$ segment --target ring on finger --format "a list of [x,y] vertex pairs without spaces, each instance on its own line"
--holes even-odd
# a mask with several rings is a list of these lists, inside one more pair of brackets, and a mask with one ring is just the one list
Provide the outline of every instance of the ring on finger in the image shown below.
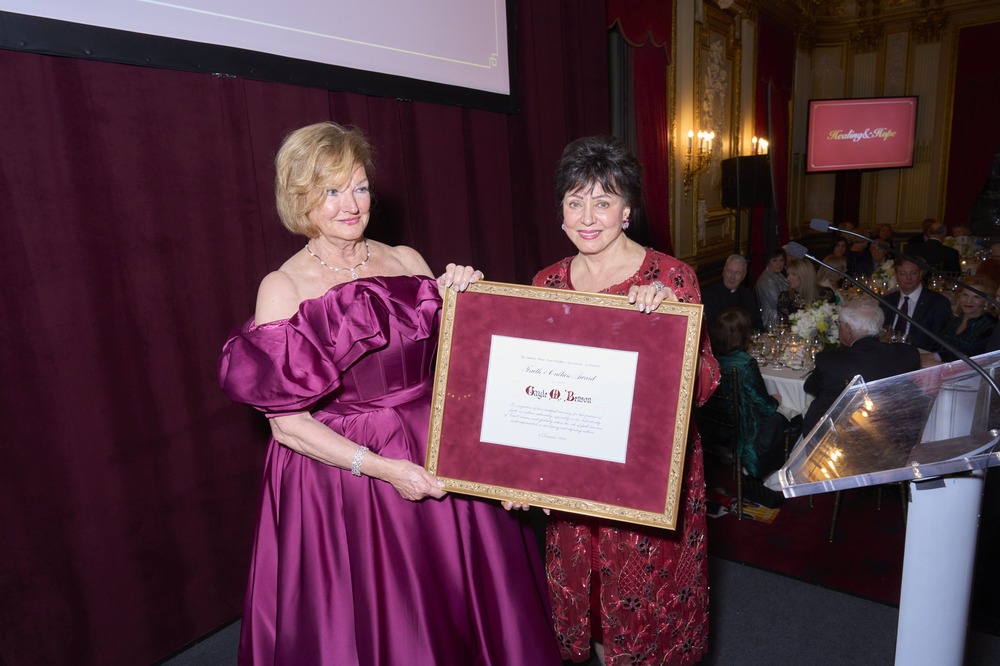
[[666,288],[665,285],[660,281],[658,280],[651,283],[657,293],[664,290]]

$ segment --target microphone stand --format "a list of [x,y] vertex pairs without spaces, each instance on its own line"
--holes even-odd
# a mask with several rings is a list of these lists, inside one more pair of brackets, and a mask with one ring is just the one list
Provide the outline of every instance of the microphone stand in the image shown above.
[[893,257],[911,262],[926,272],[933,273],[953,286],[970,291],[983,298],[1000,310],[1000,301],[996,300],[995,294],[989,295],[970,285],[965,284],[928,265],[922,258],[904,253],[898,252],[890,246],[882,243],[876,239],[869,238],[850,230],[843,230],[819,218],[815,218],[809,223],[812,229],[823,232],[831,230],[842,234],[846,234],[874,244],[884,250]]
[[898,315],[923,332],[942,347],[946,349],[973,369],[983,378],[996,393],[1000,397],[1000,388],[991,376],[978,364],[965,354],[944,340],[938,335],[914,319],[855,278],[842,271],[831,266],[809,254],[807,248],[799,243],[791,242],[786,247],[786,252],[796,258],[806,258],[840,275],[865,292],[881,304],[887,307]]

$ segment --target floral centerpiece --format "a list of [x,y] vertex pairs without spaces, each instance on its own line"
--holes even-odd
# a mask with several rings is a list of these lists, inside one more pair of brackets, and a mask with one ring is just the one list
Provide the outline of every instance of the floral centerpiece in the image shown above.
[[875,289],[881,293],[885,293],[897,287],[893,262],[890,258],[874,269],[871,280]]
[[807,342],[817,340],[825,347],[839,344],[838,324],[839,320],[839,305],[818,301],[810,306],[790,315],[789,322],[792,333]]

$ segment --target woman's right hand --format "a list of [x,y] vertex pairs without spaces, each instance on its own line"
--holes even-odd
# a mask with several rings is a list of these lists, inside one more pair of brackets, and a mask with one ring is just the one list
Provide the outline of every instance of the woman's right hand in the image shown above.
[[[295,451],[325,464],[336,466],[346,470],[352,470],[353,457],[357,455],[359,445],[345,438],[314,418],[308,413],[278,416],[270,420],[273,435],[278,442]],[[418,501],[428,497],[441,498],[448,494],[442,489],[443,483],[423,468],[407,460],[385,458],[373,452],[368,452],[360,457],[356,468],[362,475],[390,483],[403,498],[410,501]]]

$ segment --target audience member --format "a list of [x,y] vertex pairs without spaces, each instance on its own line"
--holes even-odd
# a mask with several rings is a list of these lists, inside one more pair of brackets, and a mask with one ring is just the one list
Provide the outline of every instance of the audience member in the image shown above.
[[920,369],[920,354],[916,347],[907,344],[879,342],[878,337],[885,321],[883,311],[872,299],[856,299],[843,302],[840,311],[838,329],[842,347],[821,351],[816,356],[814,369],[805,382],[805,391],[815,397],[809,407],[803,420],[803,432],[808,433],[832,405],[854,377],[860,374],[866,382]]
[[958,251],[943,244],[946,237],[946,226],[942,223],[935,223],[929,230],[927,240],[912,249],[909,254],[922,258],[932,268],[957,276],[961,271],[960,255]]
[[961,259],[964,259],[974,253],[978,248],[978,240],[972,235],[970,226],[964,222],[953,226],[952,235],[946,239],[945,244],[957,250]]
[[936,224],[936,220],[933,218],[926,218],[922,224],[922,229],[921,233],[913,235],[907,242],[906,251],[908,252],[920,244],[927,240],[930,228]]
[[847,261],[845,256],[832,254],[826,256],[822,261],[830,267],[822,266],[817,270],[816,282],[817,286],[817,299],[832,303],[838,303],[842,301],[841,290],[844,279],[842,273],[847,273]]
[[830,256],[836,256],[845,258],[845,272],[850,275],[855,275],[855,259],[850,253],[850,244],[846,238],[842,236],[837,236],[834,240],[831,250]]
[[[888,302],[897,307],[916,321],[936,334],[940,335],[952,315],[948,299],[924,286],[923,281],[924,272],[914,262],[898,257],[894,264],[897,289],[884,296]],[[886,323],[895,331],[899,332],[910,343],[926,351],[937,351],[940,345],[918,328],[883,305]]]
[[[850,251],[856,253],[867,252],[868,242],[853,235],[844,237],[848,238],[850,245]],[[850,232],[861,233],[853,222],[845,221],[839,225],[842,230]]]
[[777,308],[778,295],[789,287],[784,272],[786,261],[786,254],[783,248],[779,247],[768,252],[765,269],[758,278],[755,287],[756,296],[761,309],[764,326],[770,328],[780,324]]
[[894,232],[892,226],[887,223],[882,223],[876,231],[875,239],[891,248],[894,248]]
[[867,241],[858,240],[851,245],[847,254],[848,261],[852,268],[852,275],[859,277],[865,277],[870,276],[873,270],[872,259],[869,248],[871,244]]
[[761,311],[753,291],[742,284],[747,273],[748,265],[746,258],[738,254],[732,254],[727,259],[723,269],[722,280],[712,284],[702,290],[702,301],[704,308],[706,326],[710,328],[716,317],[725,309],[729,307],[740,307],[748,313],[753,330],[764,330]]
[[[887,249],[874,242],[868,243],[868,253],[863,257],[859,257],[856,262],[856,274],[861,277],[870,277],[890,260]],[[883,242],[876,238],[874,241]]]
[[[953,314],[940,336],[953,347],[970,357],[987,352],[987,344],[997,326],[997,317],[988,312],[988,301],[983,297],[967,289],[959,289],[954,298]],[[984,293],[992,294],[996,293],[998,283],[985,276],[975,275],[966,279],[961,283],[974,287]],[[947,349],[943,348],[937,352],[942,361],[956,360],[957,356]]]
[[[794,258],[788,263],[787,272],[788,288],[779,294],[776,306],[781,323],[787,322],[790,315],[814,304],[819,298],[816,283],[816,272],[811,262],[805,259]],[[835,296],[832,292],[825,294],[824,299],[830,302],[835,302]]]
[[[722,310],[709,329],[713,352],[719,362],[722,375],[720,386],[707,403],[713,403],[725,412],[732,407],[730,402],[722,400],[722,396],[733,394],[732,369],[737,371],[736,393],[739,397],[739,426],[736,451],[747,474],[758,479],[763,479],[784,463],[784,432],[789,422],[777,411],[780,400],[768,393],[756,361],[748,352],[751,341],[750,321],[745,311],[737,306]],[[699,422],[699,429],[705,441],[728,440],[733,434],[708,421]]]

